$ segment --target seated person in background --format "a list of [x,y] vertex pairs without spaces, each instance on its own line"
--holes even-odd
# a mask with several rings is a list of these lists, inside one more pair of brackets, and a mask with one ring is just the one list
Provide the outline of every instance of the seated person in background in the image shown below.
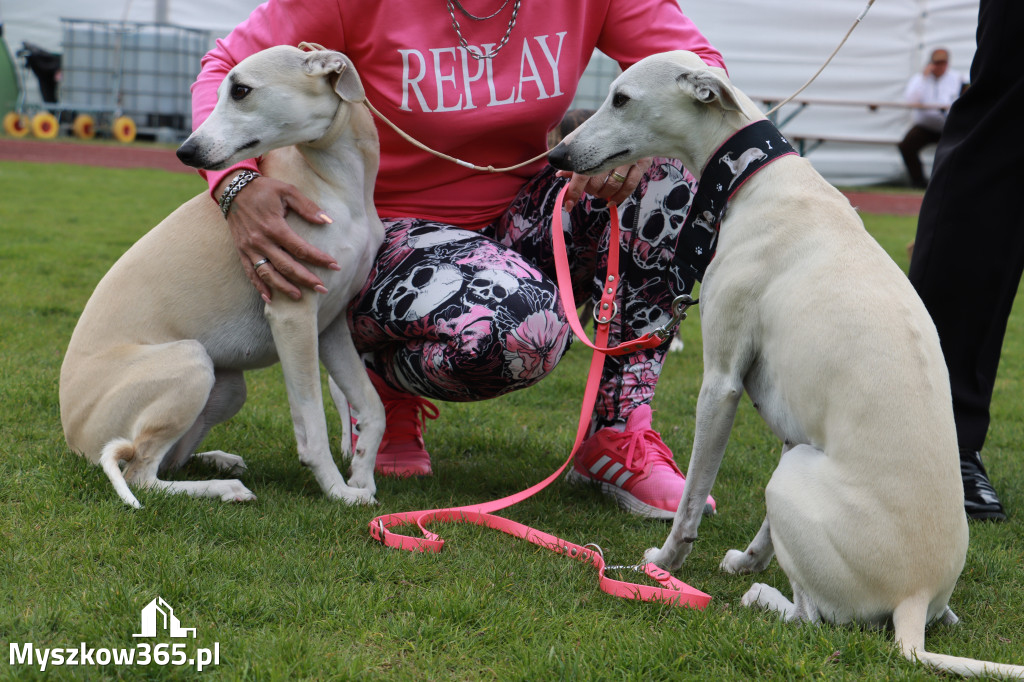
[[922,105],[935,105],[936,108],[913,108],[913,125],[898,146],[909,174],[911,185],[916,188],[924,188],[928,184],[924,177],[919,154],[924,147],[938,142],[949,106],[961,93],[966,84],[961,72],[949,69],[949,51],[940,47],[934,50],[922,73],[916,74],[908,81],[903,97],[908,103]]

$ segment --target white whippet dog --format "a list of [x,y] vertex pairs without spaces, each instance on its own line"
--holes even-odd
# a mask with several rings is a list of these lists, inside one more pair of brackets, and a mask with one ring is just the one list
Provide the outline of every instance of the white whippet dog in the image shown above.
[[[753,175],[734,194],[723,219],[716,253],[700,289],[704,368],[685,492],[665,545],[647,551],[646,559],[670,570],[678,569],[692,549],[706,499],[720,466],[743,389],[783,444],[781,460],[766,487],[767,518],[746,551],[729,550],[720,567],[731,574],[764,570],[774,554],[792,584],[793,602],[772,587],[754,583],[741,602],[777,611],[789,620],[894,624],[896,639],[905,657],[958,673],[1024,676],[1024,668],[931,653],[924,648],[925,624],[936,619],[957,622],[947,603],[965,562],[968,535],[947,371],[933,322],[904,274],[868,234],[849,202],[804,160],[795,155],[780,158]],[[751,100],[732,86],[723,70],[708,67],[692,52],[652,55],[621,74],[600,110],[551,152],[554,166],[592,175],[644,156],[674,156],[695,172],[704,170],[716,149],[742,128],[764,117]]]
[[[179,157],[189,165],[214,170],[263,154],[261,172],[296,186],[334,219],[331,225],[312,226],[292,213],[288,222],[301,236],[336,259],[341,270],[315,269],[329,293],[306,292],[298,302],[280,294],[266,305],[243,272],[221,211],[206,193],[189,200],[131,247],[97,285],[76,326],[61,370],[60,397],[62,423],[69,446],[103,468],[126,504],[141,506],[127,484],[231,501],[255,498],[239,480],[167,481],[158,478],[196,456],[234,473],[245,468],[241,457],[220,451],[194,453],[212,426],[234,416],[246,400],[244,370],[282,363],[300,459],[329,497],[352,503],[374,502],[373,468],[384,429],[384,410],[353,345],[345,313],[348,304],[364,283],[384,234],[371,197],[380,158],[376,131],[365,105],[361,81],[349,59],[338,52],[306,52],[283,45],[255,54],[233,68],[220,87],[215,111],[179,148]],[[359,414],[361,431],[347,484],[330,451],[320,380],[320,360]]]

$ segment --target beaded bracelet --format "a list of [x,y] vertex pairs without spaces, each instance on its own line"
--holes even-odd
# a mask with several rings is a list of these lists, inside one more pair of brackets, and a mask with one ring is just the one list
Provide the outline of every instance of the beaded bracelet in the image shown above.
[[225,219],[227,219],[228,214],[234,199],[241,190],[254,179],[261,176],[258,172],[246,169],[241,171],[229,184],[223,193],[219,201],[219,206]]

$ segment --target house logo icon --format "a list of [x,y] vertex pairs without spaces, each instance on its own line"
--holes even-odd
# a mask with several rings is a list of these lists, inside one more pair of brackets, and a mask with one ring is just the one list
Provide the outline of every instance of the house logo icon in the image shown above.
[[133,637],[157,637],[158,624],[172,638],[196,637],[196,628],[185,628],[181,627],[179,620],[174,614],[171,606],[164,600],[158,596],[143,608],[141,612],[141,633],[134,634]]

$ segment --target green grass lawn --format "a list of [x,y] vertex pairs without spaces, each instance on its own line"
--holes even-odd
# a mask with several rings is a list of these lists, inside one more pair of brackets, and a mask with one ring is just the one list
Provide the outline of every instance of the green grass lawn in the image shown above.
[[[437,527],[449,544],[436,556],[385,549],[368,537],[367,522],[377,514],[473,503],[516,492],[545,477],[565,459],[573,439],[588,357],[578,343],[549,379],[527,391],[478,404],[443,404],[427,435],[437,474],[428,480],[379,480],[378,508],[349,508],[325,499],[311,476],[298,463],[280,369],[250,373],[248,404],[235,419],[211,432],[207,446],[244,455],[250,469],[243,479],[259,500],[236,505],[140,491],[143,510],[126,510],[101,471],[70,452],[63,440],[58,407],[58,374],[65,346],[92,288],[122,251],[182,201],[205,188],[197,177],[160,172],[1,162],[0,169],[0,532],[0,679],[133,679],[320,680],[368,679],[465,680],[710,680],[823,677],[831,679],[925,679],[934,675],[898,656],[889,633],[842,627],[789,626],[738,605],[752,578],[725,576],[716,569],[726,549],[745,546],[764,518],[763,489],[779,456],[779,445],[745,399],[714,491],[720,514],[702,525],[700,542],[678,576],[715,597],[705,611],[619,600],[600,592],[591,568],[503,535],[467,526]],[[1006,524],[974,524],[966,568],[950,603],[963,622],[929,629],[929,650],[1024,665],[1024,412],[1024,315],[1011,318],[985,460],[1011,519]],[[610,563],[635,563],[644,548],[661,543],[669,525],[631,517],[594,491],[557,482],[540,495],[508,511],[506,515],[577,543],[600,543]],[[62,667],[38,673],[38,666],[10,664],[10,642],[42,648],[125,648],[171,641],[138,639],[141,609],[159,594],[172,606],[183,627],[198,629],[186,650],[219,647],[220,663],[198,674],[190,666]],[[686,469],[701,371],[700,316],[694,313],[681,329],[687,351],[669,357],[655,403],[655,424]],[[865,215],[869,230],[905,269],[915,219]],[[790,592],[785,577],[775,564],[757,579]],[[213,471],[197,466],[181,475],[194,478],[214,477]],[[970,287],[951,278],[950,287]]]

